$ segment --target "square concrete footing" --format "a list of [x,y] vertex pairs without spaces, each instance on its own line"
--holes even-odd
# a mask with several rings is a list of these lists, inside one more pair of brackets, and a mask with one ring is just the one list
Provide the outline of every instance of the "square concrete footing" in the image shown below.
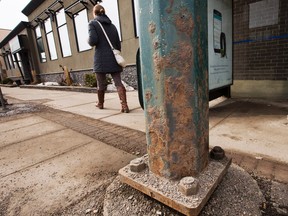
[[221,160],[210,160],[207,167],[199,176],[195,177],[199,181],[199,186],[198,193],[195,195],[185,196],[179,189],[179,181],[174,181],[159,177],[150,172],[148,166],[148,156],[146,155],[139,159],[146,163],[146,168],[139,172],[132,172],[129,165],[119,170],[120,178],[122,182],[127,184],[134,188],[151,197],[176,210],[186,215],[190,216],[194,216],[198,215],[210,197],[217,186],[219,184],[226,173],[231,163],[231,158],[226,157]]

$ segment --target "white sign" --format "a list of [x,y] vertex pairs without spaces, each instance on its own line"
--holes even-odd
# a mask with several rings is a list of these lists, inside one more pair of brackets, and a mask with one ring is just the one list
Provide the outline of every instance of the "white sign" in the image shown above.
[[261,1],[249,4],[249,28],[253,28],[266,26],[271,25],[278,24],[279,8],[279,0],[265,0]]
[[220,88],[226,86],[231,85],[233,81],[232,78],[232,0],[208,0],[208,46],[209,68],[209,90]]

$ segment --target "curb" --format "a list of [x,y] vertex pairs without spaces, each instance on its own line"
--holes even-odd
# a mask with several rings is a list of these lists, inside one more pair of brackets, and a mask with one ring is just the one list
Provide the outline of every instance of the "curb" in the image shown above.
[[236,164],[244,169],[249,173],[254,173],[262,177],[277,181],[283,183],[288,184],[288,168],[287,164],[262,158],[257,159],[257,158],[247,154],[248,155],[235,152],[226,152],[226,155],[232,158],[232,162]]
[[18,86],[21,88],[37,89],[50,90],[67,91],[81,92],[88,93],[96,93],[97,91],[98,90],[94,87],[87,87],[69,86],[41,86],[23,85]]

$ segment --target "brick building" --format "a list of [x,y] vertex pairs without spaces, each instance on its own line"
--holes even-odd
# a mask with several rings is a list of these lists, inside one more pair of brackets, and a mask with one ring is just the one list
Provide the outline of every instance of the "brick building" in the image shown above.
[[[29,23],[19,24],[23,29],[18,26],[5,38],[0,43],[1,53],[7,57],[4,67],[10,77],[23,79],[17,65],[9,67],[8,57],[15,63],[23,61],[28,63],[23,73],[24,78],[33,82],[36,78],[40,81],[58,81],[63,78],[63,65],[70,69],[73,82],[83,84],[83,78],[85,73],[92,73],[92,62],[94,50],[86,44],[87,32],[87,23],[92,17],[92,9],[97,0],[36,0],[32,0],[21,12],[28,17]],[[233,84],[231,88],[231,97],[288,98],[288,92],[288,22],[288,0],[222,0],[223,2],[232,1],[233,33]],[[122,46],[122,53],[129,64],[124,71],[124,80],[135,80],[130,85],[137,87],[136,80],[136,55],[139,45],[138,13],[135,12],[137,7],[137,0],[103,0],[103,4],[109,17],[119,30]],[[11,42],[18,35],[26,35],[29,43],[19,49],[11,50]],[[20,55],[16,60],[18,54],[25,53],[28,55]]]
[[254,0],[234,0],[233,11],[233,30],[234,58],[233,65],[234,83],[232,87],[232,96],[236,96],[257,97],[288,98],[288,10],[288,1],[284,0],[264,0],[260,1]]

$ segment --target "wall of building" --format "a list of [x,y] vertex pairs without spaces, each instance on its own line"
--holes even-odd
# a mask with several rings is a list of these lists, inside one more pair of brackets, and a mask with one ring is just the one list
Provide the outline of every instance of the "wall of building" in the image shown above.
[[[0,81],[5,78],[6,78],[7,75],[6,70],[4,59],[2,55],[0,57]],[[4,29],[0,29],[0,41],[2,41],[11,31],[12,30]]]
[[234,60],[233,64],[234,70],[234,84],[232,87],[232,96],[237,97],[248,97],[251,92],[251,97],[259,97],[264,98],[268,97],[283,98],[288,98],[288,22],[288,0],[267,0],[263,1],[255,0],[234,0],[233,23],[234,21]]
[[[246,97],[250,95],[253,97],[268,97],[287,98],[288,92],[288,12],[288,1],[284,0],[233,0],[233,71],[234,81],[232,87],[232,97]],[[48,47],[44,29],[41,29],[43,41],[46,52],[47,62],[41,63],[38,55],[35,35],[33,29],[32,33],[27,33],[31,43],[33,43],[32,51],[34,70],[42,81],[58,81],[63,71],[60,65],[68,67],[75,82],[83,84],[83,76],[87,73],[92,73],[93,58],[94,52],[92,48],[82,52],[78,52],[76,37],[73,20],[66,15],[66,18],[72,55],[64,58],[61,55],[61,50],[59,36],[57,32],[56,21],[52,25],[58,58],[54,60],[49,59]],[[129,65],[124,69],[123,78],[131,83],[133,87],[137,88],[136,65],[136,53],[139,46],[139,41],[135,34],[135,22],[133,14],[133,1],[129,0],[122,0],[118,2],[122,43],[122,53]],[[56,1],[54,0],[45,0],[42,4],[27,17],[31,22]],[[92,12],[93,5],[88,0],[88,20],[93,19]],[[77,0],[66,0],[62,2],[66,8]],[[11,76],[17,76],[16,72],[12,71]]]
[[135,64],[136,60],[136,56],[137,50],[139,47],[139,40],[135,35],[135,27],[134,29],[135,23],[134,25],[133,8],[132,1],[130,0],[120,0],[122,1],[118,1],[119,7],[119,13],[121,22],[122,36],[122,52],[128,64]]
[[[67,25],[68,29],[72,55],[68,57],[62,57],[61,54],[60,42],[57,32],[56,22],[52,22],[52,27],[54,35],[55,44],[58,58],[55,60],[50,60],[49,56],[47,38],[45,37],[45,33],[44,28],[41,28],[42,37],[45,50],[46,54],[47,62],[41,63],[40,60],[39,55],[37,55],[37,62],[39,66],[39,71],[37,71],[38,74],[57,73],[63,71],[59,65],[66,66],[70,69],[75,70],[83,69],[87,69],[91,68],[92,62],[92,54],[91,50],[79,53],[77,49],[76,42],[76,38],[74,32],[74,27],[73,20],[67,16],[66,17]],[[28,16],[28,20],[30,21],[34,20],[37,16],[47,9],[55,0],[47,0],[42,3],[35,11]],[[62,2],[65,4],[63,5],[67,7],[75,1],[72,0],[67,0]],[[35,34],[33,34],[33,41],[36,48],[36,41]]]
[[[13,80],[17,80],[22,79],[22,76],[17,64],[15,60],[15,59],[12,58],[11,48],[9,42],[3,46],[2,49],[10,52],[9,57],[10,67],[7,61],[2,64],[2,66],[5,70],[7,75],[7,77],[11,78]],[[18,33],[18,35],[24,35],[22,36],[28,35],[29,30],[24,28],[23,30]],[[24,44],[27,45],[26,48],[31,50],[32,52],[34,48],[29,48],[31,44],[29,43]],[[19,66],[21,67],[21,62]],[[12,38],[11,42],[13,40]]]
[[[45,36],[45,32],[44,28],[41,28],[43,42],[46,54],[47,62],[41,62],[38,54],[36,56],[36,62],[37,64],[36,71],[42,82],[49,81],[58,81],[62,78],[63,70],[59,65],[66,66],[71,73],[72,79],[74,78],[75,83],[84,84],[84,75],[87,73],[92,73],[93,62],[94,48],[85,51],[79,52],[77,48],[77,42],[73,19],[66,15],[67,24],[72,55],[64,58],[61,55],[61,46],[57,29],[56,22],[52,22],[52,27],[54,34],[56,49],[58,58],[55,60],[50,60],[49,56],[47,39]],[[137,88],[137,83],[135,86],[136,74],[136,69],[135,64],[136,54],[138,47],[138,38],[135,37],[133,19],[132,2],[129,0],[118,1],[121,30],[122,46],[122,53],[130,67],[125,68],[123,74],[124,80],[131,81],[133,87]],[[33,20],[36,18],[51,5],[56,1],[53,0],[46,0],[28,16],[28,20],[33,23]],[[88,20],[93,19],[92,8],[93,10],[93,6],[88,0]],[[75,0],[67,0],[63,2],[65,8],[75,2]],[[34,33],[32,36],[34,44],[37,50],[36,41],[36,37]],[[46,20],[47,16],[43,15]]]

